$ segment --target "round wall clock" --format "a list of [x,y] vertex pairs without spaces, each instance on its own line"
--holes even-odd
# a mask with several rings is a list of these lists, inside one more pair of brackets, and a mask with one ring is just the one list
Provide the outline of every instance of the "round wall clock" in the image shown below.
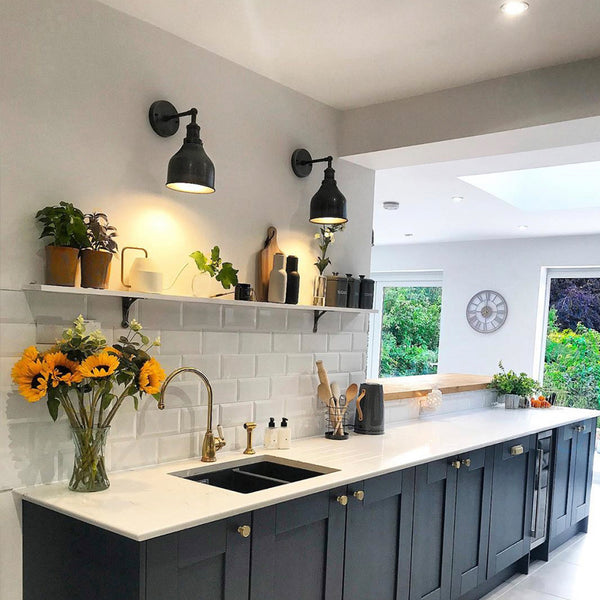
[[474,330],[480,333],[490,333],[496,331],[503,325],[506,320],[508,309],[507,304],[503,296],[497,292],[490,290],[483,290],[474,295],[468,303],[466,310],[466,317],[469,324]]

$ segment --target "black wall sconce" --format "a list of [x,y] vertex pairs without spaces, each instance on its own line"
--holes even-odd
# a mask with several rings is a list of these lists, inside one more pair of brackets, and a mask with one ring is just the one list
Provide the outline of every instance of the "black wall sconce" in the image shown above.
[[310,221],[319,224],[341,224],[347,222],[346,199],[337,186],[335,178],[335,171],[332,167],[332,156],[317,159],[313,159],[307,149],[298,149],[293,152],[291,160],[292,171],[299,177],[305,177],[310,174],[314,163],[325,162],[329,163],[324,172],[324,178],[319,189],[311,199],[310,208]]
[[184,112],[178,113],[175,107],[169,101],[161,100],[153,103],[149,110],[149,120],[153,130],[161,137],[170,137],[178,131],[179,125],[179,117],[191,116],[191,121],[187,126],[187,133],[181,148],[169,161],[168,168],[166,186],[177,191],[199,194],[213,193],[215,189],[214,183],[215,175],[214,165],[205,152],[200,135],[200,128],[196,121],[198,110],[194,108]]

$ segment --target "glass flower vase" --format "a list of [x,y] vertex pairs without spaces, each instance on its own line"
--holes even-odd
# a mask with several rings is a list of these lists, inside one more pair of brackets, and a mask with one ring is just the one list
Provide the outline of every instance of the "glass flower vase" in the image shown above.
[[326,276],[320,275],[315,278],[314,284],[313,295],[313,306],[325,306],[325,300],[326,292],[327,280]]
[[106,470],[104,455],[106,441],[110,426],[101,428],[71,428],[75,449],[73,472],[68,486],[70,490],[80,492],[95,492],[107,489],[110,485]]

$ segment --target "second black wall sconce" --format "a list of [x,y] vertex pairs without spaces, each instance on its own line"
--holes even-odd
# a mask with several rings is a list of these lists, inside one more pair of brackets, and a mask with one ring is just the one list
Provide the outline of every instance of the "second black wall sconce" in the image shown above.
[[337,186],[335,178],[335,171],[332,167],[332,156],[317,159],[313,159],[307,149],[297,149],[292,153],[291,164],[293,172],[299,177],[305,177],[310,174],[314,163],[325,162],[329,163],[324,172],[324,178],[319,189],[311,199],[310,208],[310,221],[317,224],[341,224],[347,222],[346,199]]
[[160,100],[153,103],[149,110],[149,120],[153,130],[161,137],[170,137],[178,131],[179,125],[179,117],[191,116],[191,121],[187,126],[187,133],[181,149],[169,160],[166,186],[177,191],[199,194],[214,193],[215,168],[212,162],[205,152],[200,135],[200,128],[196,122],[198,110],[194,108],[179,114],[171,102]]

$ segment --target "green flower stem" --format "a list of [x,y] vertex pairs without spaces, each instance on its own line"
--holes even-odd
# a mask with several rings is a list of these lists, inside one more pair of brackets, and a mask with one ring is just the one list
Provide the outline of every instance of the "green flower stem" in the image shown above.
[[104,422],[100,425],[102,428],[110,426],[110,424],[116,413],[120,407],[125,398],[129,395],[127,392],[129,388],[130,382],[126,385],[125,389],[115,402],[112,408],[108,414]]

